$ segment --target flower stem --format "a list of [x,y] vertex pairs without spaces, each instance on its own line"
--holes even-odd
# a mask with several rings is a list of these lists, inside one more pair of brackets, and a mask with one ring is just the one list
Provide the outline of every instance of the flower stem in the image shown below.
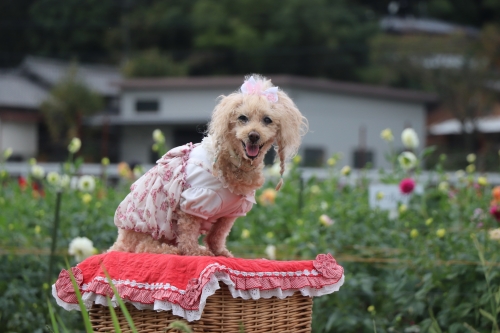
[[49,260],[49,266],[47,274],[47,283],[50,287],[51,283],[51,275],[53,270],[54,260],[57,242],[57,234],[59,227],[60,214],[60,210],[62,198],[62,191],[57,191],[56,198],[56,203],[54,215],[54,221],[52,233],[52,238],[50,255]]

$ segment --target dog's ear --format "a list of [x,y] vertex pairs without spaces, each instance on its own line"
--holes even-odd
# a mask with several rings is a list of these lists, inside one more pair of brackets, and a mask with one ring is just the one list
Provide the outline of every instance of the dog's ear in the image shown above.
[[242,103],[242,98],[241,94],[237,93],[233,93],[227,96],[219,96],[219,102],[214,109],[211,119],[209,123],[207,132],[211,136],[213,141],[217,147],[226,140],[226,138],[229,133],[229,128],[231,121],[231,117],[235,111]]
[[[275,149],[280,160],[280,174],[283,176],[285,169],[285,162],[296,154],[300,145],[302,136],[308,131],[308,124],[307,119],[303,116],[290,98],[283,92],[280,91],[278,93],[278,103],[273,104],[273,108],[280,116],[280,128],[277,136]],[[279,190],[283,182],[282,177],[276,188],[276,190]]]

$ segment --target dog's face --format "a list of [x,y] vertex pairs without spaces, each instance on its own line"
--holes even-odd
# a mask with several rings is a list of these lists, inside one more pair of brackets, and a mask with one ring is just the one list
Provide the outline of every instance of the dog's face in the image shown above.
[[278,134],[280,120],[278,114],[276,114],[269,103],[258,96],[250,96],[243,99],[241,103],[233,111],[229,120],[229,133],[234,134],[229,136],[229,140],[232,148],[240,157],[258,162],[262,161],[266,153],[275,141]]
[[230,150],[237,154],[240,160],[251,161],[252,166],[260,165],[268,151],[275,143],[277,154],[281,162],[281,173],[284,169],[284,161],[296,153],[301,141],[301,137],[307,130],[307,121],[301,114],[291,99],[282,90],[276,90],[274,95],[266,96],[266,92],[273,86],[270,81],[259,75],[254,75],[251,79],[255,78],[253,85],[257,92],[235,92],[227,96],[223,96],[215,108],[209,126],[209,133],[214,139],[220,151]]

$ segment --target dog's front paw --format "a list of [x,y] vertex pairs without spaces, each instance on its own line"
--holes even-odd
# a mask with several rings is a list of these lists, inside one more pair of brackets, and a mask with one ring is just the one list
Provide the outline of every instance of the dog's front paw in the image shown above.
[[187,248],[186,248],[181,251],[183,255],[196,256],[214,256],[214,253],[213,253],[207,248],[203,246],[197,246],[199,247]]
[[221,256],[225,257],[232,258],[234,257],[230,251],[225,248],[223,249],[218,251],[214,251],[214,255],[217,256]]

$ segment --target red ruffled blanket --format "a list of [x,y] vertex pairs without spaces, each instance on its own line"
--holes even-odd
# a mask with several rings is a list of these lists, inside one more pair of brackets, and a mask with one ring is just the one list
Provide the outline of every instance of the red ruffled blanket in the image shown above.
[[[123,300],[131,303],[139,309],[168,310],[190,321],[200,319],[207,298],[215,293],[221,281],[227,285],[233,297],[241,297],[245,299],[254,299],[274,297],[284,298],[298,291],[307,296],[319,296],[338,291],[344,280],[343,269],[330,254],[319,254],[315,260],[299,261],[275,261],[263,259],[256,260],[219,257],[196,257],[172,255],[137,253],[111,252],[91,257],[72,268],[86,307],[90,309],[94,303],[108,306],[106,296],[112,298],[112,305],[116,307],[117,303],[103,269],[107,271]],[[52,293],[58,304],[67,310],[80,310],[68,270],[62,270],[57,281],[52,287]]]

